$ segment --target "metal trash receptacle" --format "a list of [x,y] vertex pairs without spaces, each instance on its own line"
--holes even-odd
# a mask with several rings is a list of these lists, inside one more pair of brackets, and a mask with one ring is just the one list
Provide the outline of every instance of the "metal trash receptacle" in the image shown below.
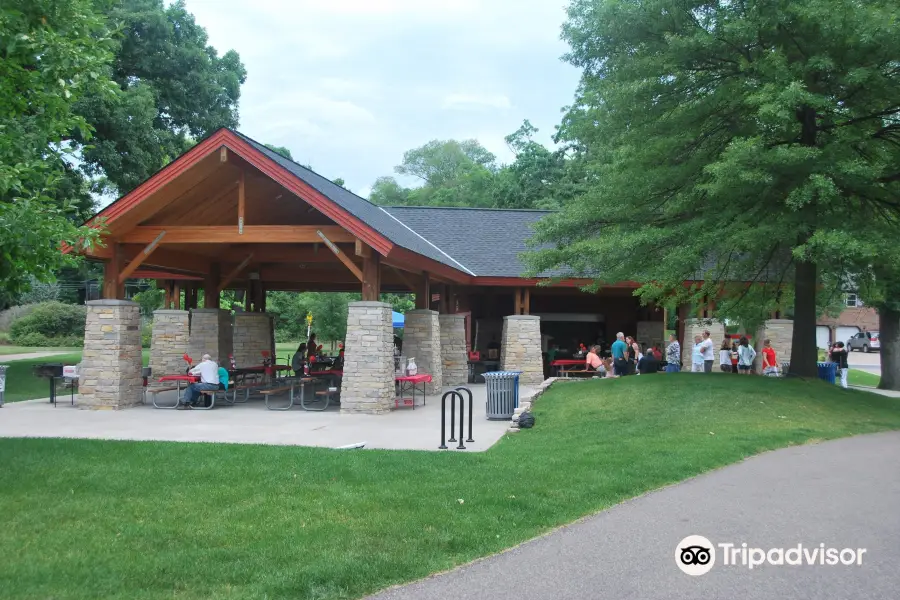
[[518,384],[521,371],[496,371],[484,373],[487,391],[486,410],[486,416],[488,420],[510,420],[518,406]]
[[8,370],[8,365],[0,365],[0,406],[3,406],[5,401],[6,374],[7,368]]
[[833,385],[836,379],[836,363],[825,362],[817,363],[817,370],[818,378],[823,380]]

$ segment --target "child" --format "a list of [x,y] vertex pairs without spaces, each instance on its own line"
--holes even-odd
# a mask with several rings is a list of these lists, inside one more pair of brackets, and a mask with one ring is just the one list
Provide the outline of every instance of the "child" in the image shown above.
[[704,360],[701,347],[703,341],[701,336],[697,335],[694,339],[694,344],[692,352],[692,372],[704,372]]
[[749,340],[745,337],[741,337],[738,349],[738,369],[740,374],[749,375],[756,356],[755,350],[749,345]]
[[727,373],[732,371],[731,356],[731,347],[732,345],[730,339],[725,338],[720,348],[720,370]]
[[848,374],[849,370],[848,365],[848,353],[843,342],[838,341],[831,347],[830,355],[831,361],[836,364],[840,380],[841,387],[846,389],[848,386]]
[[777,377],[778,373],[777,360],[775,350],[772,348],[770,339],[764,339],[764,347],[762,351],[763,357],[763,375]]

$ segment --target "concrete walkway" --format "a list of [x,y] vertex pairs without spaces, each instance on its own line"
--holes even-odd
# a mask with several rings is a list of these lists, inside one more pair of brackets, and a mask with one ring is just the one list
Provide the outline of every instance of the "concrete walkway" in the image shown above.
[[[670,600],[674,599],[811,600],[862,598],[869,600],[896,600],[900,586],[900,436],[900,431],[791,448],[769,453],[616,506],[594,516],[506,552],[441,575],[372,596],[380,600],[546,600]],[[716,548],[715,564],[709,574],[693,577],[681,572],[675,562],[676,546],[688,535],[703,535],[714,544],[728,543],[766,549],[797,547],[866,548],[862,566],[821,565],[745,567],[723,565],[722,549]]]
[[59,351],[37,352],[26,353],[18,354],[0,355],[0,364],[4,364],[8,362],[23,360],[36,359],[80,352],[79,350],[71,350],[69,351]]
[[879,352],[865,353],[859,351],[848,353],[848,363],[850,368],[864,371],[881,376],[881,358]]
[[[297,404],[289,411],[267,410],[262,400],[253,398],[249,403],[208,410],[157,410],[149,404],[116,411],[106,410],[81,410],[69,404],[69,395],[58,396],[58,404],[55,408],[46,399],[6,404],[0,413],[0,437],[55,437],[122,440],[245,443],[331,447],[366,442],[366,448],[421,450],[437,450],[440,443],[441,419],[440,397],[428,397],[425,406],[399,408],[386,415],[341,415],[334,405],[324,412],[305,411]],[[467,451],[484,451],[498,441],[509,428],[510,421],[487,421],[485,413],[486,387],[482,384],[469,386],[473,393],[473,436],[476,442],[465,444]],[[161,393],[160,404],[172,404],[175,400],[174,392]],[[272,406],[284,406],[288,402],[284,396],[272,399]],[[449,428],[449,406],[447,419]]]

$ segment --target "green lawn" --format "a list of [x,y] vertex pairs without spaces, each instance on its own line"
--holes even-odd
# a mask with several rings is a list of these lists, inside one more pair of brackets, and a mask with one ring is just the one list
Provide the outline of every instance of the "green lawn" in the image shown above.
[[44,352],[64,352],[80,352],[82,348],[39,347],[29,347],[5,345],[0,345],[0,357],[7,355],[31,353]]
[[345,451],[288,447],[68,440],[0,439],[0,558],[0,586],[4,598],[251,599],[309,598],[322,599],[356,598],[389,585],[409,581],[500,550],[628,498],[766,450],[823,439],[900,428],[900,402],[892,398],[800,380],[680,374],[555,385],[536,405],[536,428],[507,437],[487,453],[376,451]]
[[[81,360],[81,351],[48,357],[13,361],[8,362],[9,367],[6,373],[6,387],[5,402],[14,402],[49,397],[49,379],[34,376],[33,371],[35,366],[46,363],[62,363],[66,365],[78,364]],[[149,350],[143,349],[143,363],[145,367],[149,362]]]
[[850,369],[848,375],[848,383],[852,385],[870,387],[877,387],[880,382],[880,376],[865,371],[854,369]]

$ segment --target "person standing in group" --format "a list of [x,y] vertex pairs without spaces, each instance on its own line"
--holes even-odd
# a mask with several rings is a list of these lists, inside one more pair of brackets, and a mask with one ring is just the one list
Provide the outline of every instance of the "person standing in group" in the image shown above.
[[625,338],[624,333],[618,332],[616,335],[616,340],[611,347],[611,351],[613,362],[613,371],[615,376],[623,376],[628,374],[628,365],[626,357],[627,351],[627,346],[624,340]]
[[839,374],[841,387],[845,389],[848,388],[848,374],[849,370],[848,359],[848,353],[843,342],[838,341],[830,348],[830,357],[832,362],[835,363]]
[[630,336],[626,337],[627,351],[627,360],[629,372],[631,375],[636,373],[637,364],[641,357],[640,348],[638,344],[634,338]]
[[763,375],[768,376],[777,377],[778,375],[777,357],[774,349],[771,345],[771,341],[768,339],[764,339],[764,347],[762,351],[763,357]]
[[680,345],[675,334],[670,334],[669,338],[670,342],[666,350],[666,358],[667,364],[666,369],[666,373],[676,373],[680,371],[681,365],[681,350]]
[[714,344],[710,338],[710,333],[708,330],[703,332],[703,335],[700,348],[704,365],[704,373],[711,373],[714,360]]
[[738,366],[739,362],[738,343],[732,340],[731,343],[731,358],[732,374],[738,374],[739,372]]
[[720,348],[719,355],[720,369],[722,372],[729,373],[732,371],[731,354],[731,349],[732,345],[730,339],[726,338],[723,342]]
[[702,342],[702,337],[698,335],[694,337],[694,345],[692,351],[692,367],[691,371],[697,373],[704,372],[704,360],[701,348]]
[[738,369],[740,374],[749,375],[756,356],[756,352],[749,344],[748,340],[745,336],[740,339],[738,347]]

